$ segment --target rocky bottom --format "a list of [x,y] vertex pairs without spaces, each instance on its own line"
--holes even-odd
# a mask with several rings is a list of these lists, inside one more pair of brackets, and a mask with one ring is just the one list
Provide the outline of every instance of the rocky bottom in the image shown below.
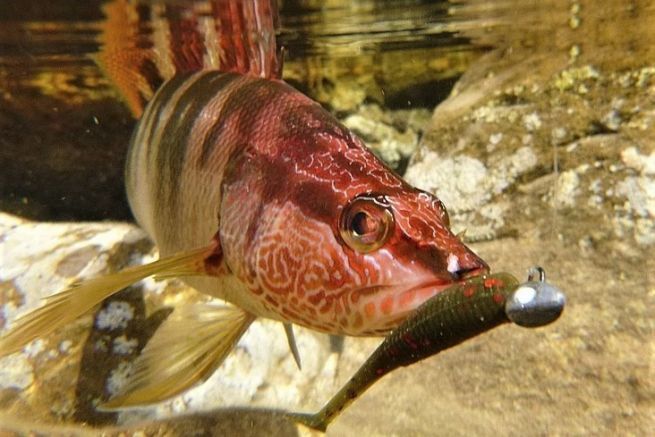
[[[334,422],[327,435],[346,435],[355,432],[371,435],[448,435],[627,433],[644,435],[655,424],[654,341],[651,312],[655,290],[638,263],[613,268],[581,253],[579,248],[545,236],[524,236],[475,244],[474,248],[498,271],[509,271],[521,278],[532,263],[545,266],[550,280],[567,292],[568,305],[561,319],[549,327],[532,330],[507,325],[411,367],[400,369],[379,381]],[[343,354],[333,353],[327,336],[298,328],[297,337],[304,367],[300,372],[295,366],[279,323],[261,321],[252,326],[223,366],[205,383],[176,398],[156,406],[116,414],[98,413],[92,405],[120,389],[132,361],[168,310],[201,298],[177,281],[162,282],[147,281],[120,293],[73,325],[29,345],[23,352],[0,359],[0,421],[5,431],[19,434],[30,433],[95,434],[100,429],[107,434],[186,435],[192,432],[207,435],[310,435],[315,432],[295,425],[277,413],[281,409],[314,411],[330,398],[378,344],[379,339],[346,338]],[[3,328],[18,314],[37,305],[40,297],[60,289],[74,278],[82,278],[152,259],[153,251],[139,230],[126,224],[34,224],[5,214],[0,215],[0,242],[6,260],[0,268]],[[654,271],[652,259],[645,271]]]

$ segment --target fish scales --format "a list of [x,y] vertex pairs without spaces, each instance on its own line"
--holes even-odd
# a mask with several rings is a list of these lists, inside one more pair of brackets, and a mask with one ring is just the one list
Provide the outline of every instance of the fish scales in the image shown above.
[[[424,302],[450,286],[488,271],[488,265],[451,232],[446,208],[436,196],[410,186],[369,151],[361,140],[318,104],[280,79],[281,58],[275,44],[276,6],[269,0],[217,0],[201,11],[178,4],[134,4],[118,0],[107,5],[109,39],[99,61],[116,82],[139,121],[131,140],[126,167],[126,187],[132,212],[160,250],[159,261],[83,282],[50,297],[44,306],[20,318],[0,341],[0,354],[15,352],[28,342],[66,324],[126,286],[148,276],[179,277],[200,292],[226,300],[234,306],[216,310],[213,306],[179,307],[157,331],[135,363],[135,373],[124,394],[112,398],[104,408],[116,408],[163,400],[202,380],[219,365],[257,316],[283,321],[293,351],[292,323],[331,334],[361,336],[387,334]],[[132,71],[123,63],[134,62]],[[129,26],[119,26],[127,18]]]
[[[416,202],[418,214],[423,203],[430,207],[436,201],[425,193],[418,193],[386,168],[359,140],[319,105],[283,82],[215,71],[207,71],[173,79],[160,89],[144,112],[131,145],[126,173],[130,204],[139,221],[155,240],[163,256],[199,246],[211,239],[220,225],[221,241],[229,268],[248,288],[238,294],[255,295],[258,301],[256,312],[329,332],[336,330],[353,335],[385,333],[398,318],[382,318],[378,324],[371,323],[364,309],[370,300],[367,287],[374,286],[386,274],[373,263],[358,271],[345,267],[357,265],[354,254],[343,253],[338,241],[325,242],[325,248],[314,243],[324,239],[323,232],[331,236],[340,209],[363,190],[370,192],[400,191]],[[221,297],[226,297],[213,278],[195,278],[190,280],[202,291]],[[281,220],[295,222],[302,235],[292,235],[273,231]],[[446,260],[428,254],[425,264],[446,264]],[[323,231],[317,232],[305,224],[311,220],[322,222]],[[326,259],[332,273],[320,262],[304,264],[309,260]],[[407,226],[416,228],[421,216],[417,214]],[[312,248],[321,253],[311,258]],[[222,191],[228,197],[223,204]],[[399,202],[399,208],[409,206]]]

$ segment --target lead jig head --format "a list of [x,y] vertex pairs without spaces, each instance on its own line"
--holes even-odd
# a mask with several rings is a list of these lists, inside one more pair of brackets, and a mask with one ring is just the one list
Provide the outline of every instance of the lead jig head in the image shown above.
[[538,327],[546,325],[556,320],[561,314],[565,306],[566,298],[563,292],[559,289],[546,281],[546,277],[545,270],[538,266],[529,269],[527,281],[519,286],[510,296],[507,300],[505,306],[505,311],[509,319],[514,323],[520,326],[527,327]]

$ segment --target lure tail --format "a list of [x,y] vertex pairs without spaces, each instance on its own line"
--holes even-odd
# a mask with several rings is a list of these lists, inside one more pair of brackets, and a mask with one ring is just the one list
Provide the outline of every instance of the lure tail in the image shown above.
[[[385,375],[401,366],[407,366],[415,363],[510,321],[522,327],[535,327],[544,326],[556,320],[562,312],[565,304],[565,296],[558,288],[546,282],[545,273],[542,268],[533,268],[527,282],[519,284],[517,279],[507,273],[497,273],[475,277],[464,282],[456,284],[442,291],[424,303],[388,336],[344,386],[316,413],[289,413],[288,417],[308,427],[324,432],[328,426],[341,412],[374,383]],[[534,280],[535,274],[539,274],[539,280]]]
[[0,338],[0,356],[4,356],[18,351],[24,346],[36,338],[43,336],[71,322],[88,311],[100,302],[124,288],[144,278],[154,275],[174,276],[196,275],[203,274],[203,263],[207,256],[211,255],[215,249],[213,245],[205,248],[193,250],[162,259],[146,265],[127,268],[117,273],[92,279],[81,283],[75,284],[70,288],[46,298],[44,305],[18,319],[10,332]]

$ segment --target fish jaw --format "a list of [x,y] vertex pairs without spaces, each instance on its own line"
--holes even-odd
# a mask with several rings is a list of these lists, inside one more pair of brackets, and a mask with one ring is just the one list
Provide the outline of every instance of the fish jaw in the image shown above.
[[[308,217],[292,200],[276,206],[269,204],[261,210],[248,203],[257,201],[254,192],[250,190],[250,196],[223,209],[222,238],[231,272],[242,281],[247,291],[227,298],[257,315],[303,326],[330,334],[358,336],[383,335],[400,324],[414,309],[442,290],[473,275],[485,273],[488,269],[487,264],[450,233],[449,250],[450,263],[437,259],[432,246],[418,247],[402,238],[388,247],[363,256],[350,250],[334,237],[332,228],[326,223]],[[242,223],[254,220],[257,215],[258,231],[245,232]],[[448,271],[448,266],[468,269],[465,274]],[[226,189],[225,200],[229,202],[232,192]]]
[[426,301],[455,284],[464,282],[463,280],[445,283],[440,282],[424,284],[410,287],[390,287],[368,299],[363,299],[358,312],[361,316],[355,316],[355,320],[361,319],[363,323],[344,327],[348,334],[354,336],[381,336],[385,335],[398,326],[412,313]]
[[[376,278],[381,284],[351,289],[342,300],[350,306],[342,311],[346,315],[329,314],[332,320],[338,320],[341,333],[353,336],[380,336],[385,335],[402,323],[410,314],[425,302],[449,287],[464,282],[472,277],[488,273],[489,269],[486,263],[466,247],[462,245],[467,256],[465,261],[470,268],[465,274],[456,274],[446,275],[415,262],[406,263],[391,253],[383,257],[378,256],[375,262],[385,274]],[[314,326],[315,329],[322,330],[320,326]],[[333,311],[339,311],[339,307]]]

